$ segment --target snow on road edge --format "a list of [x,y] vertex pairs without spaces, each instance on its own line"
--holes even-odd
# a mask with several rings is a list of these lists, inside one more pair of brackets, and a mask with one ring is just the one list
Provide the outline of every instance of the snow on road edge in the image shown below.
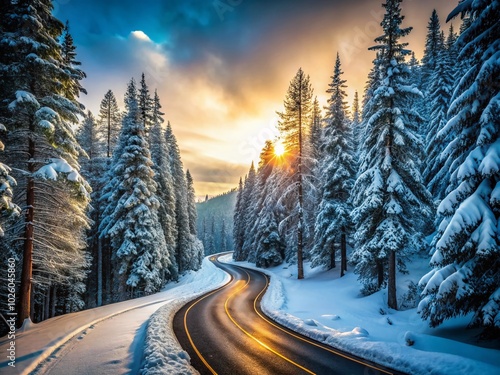
[[206,293],[216,289],[226,284],[230,279],[230,275],[218,268],[206,257],[203,261],[201,270],[197,272],[192,272],[193,281],[185,285],[180,286],[175,289],[176,300],[163,306],[154,313],[151,317],[148,324],[145,343],[143,365],[142,363],[140,374],[148,375],[159,374],[176,374],[180,375],[189,374],[199,374],[190,364],[190,358],[187,352],[184,351],[177,340],[173,330],[173,318],[176,312],[178,311],[187,303]]

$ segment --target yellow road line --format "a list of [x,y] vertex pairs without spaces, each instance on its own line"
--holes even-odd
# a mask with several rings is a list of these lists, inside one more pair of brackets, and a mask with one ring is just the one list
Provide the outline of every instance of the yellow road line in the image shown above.
[[355,358],[348,356],[329,348],[307,339],[298,335],[292,333],[284,329],[260,314],[257,308],[257,301],[260,297],[265,291],[269,284],[269,280],[267,275],[263,274],[266,280],[266,284],[264,288],[257,296],[254,301],[254,309],[258,316],[269,324],[291,336],[315,346],[332,353],[352,361],[357,363],[384,373],[389,375],[393,375],[393,373],[384,370],[361,361]]
[[261,341],[248,332],[236,322],[229,312],[228,305],[230,299],[236,294],[242,290],[247,287],[250,281],[250,274],[246,270],[242,269],[248,276],[248,280],[244,286],[231,294],[227,299],[225,303],[225,310],[227,315],[234,324],[243,332],[255,341],[260,345],[274,354],[299,368],[308,373],[312,375],[316,375],[315,373],[302,366],[273,349],[266,344]]

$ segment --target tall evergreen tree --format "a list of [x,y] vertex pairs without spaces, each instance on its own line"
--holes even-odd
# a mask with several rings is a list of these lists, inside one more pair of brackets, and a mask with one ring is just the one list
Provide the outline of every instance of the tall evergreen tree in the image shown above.
[[108,197],[108,206],[104,213],[109,215],[103,233],[111,238],[111,242],[114,252],[114,258],[119,274],[117,283],[119,298],[125,298],[129,295],[134,296],[136,291],[150,293],[158,291],[162,284],[162,268],[167,252],[165,240],[158,219],[159,202],[155,196],[157,185],[153,179],[154,175],[151,158],[143,126],[140,120],[140,115],[135,84],[133,80],[128,85],[126,96],[127,113],[124,119],[118,147],[111,166],[111,189],[104,189],[112,192]]
[[255,201],[257,200],[256,195],[257,194],[256,187],[256,173],[253,162],[252,162],[248,175],[245,181],[242,198],[242,229],[244,234],[244,238],[241,255],[244,260],[248,259],[249,254],[253,246],[252,238],[249,234],[256,219]]
[[375,39],[377,46],[370,48],[378,52],[381,79],[373,93],[366,122],[367,138],[364,142],[359,176],[354,186],[353,195],[355,208],[352,215],[353,222],[356,223],[356,249],[352,256],[352,261],[366,292],[372,292],[388,284],[388,304],[390,308],[397,309],[396,289],[396,267],[404,271],[409,253],[421,248],[423,244],[421,232],[422,222],[428,218],[430,213],[430,195],[422,184],[417,161],[423,145],[416,134],[422,118],[408,106],[408,98],[420,94],[416,88],[407,86],[409,71],[404,61],[409,52],[406,48],[407,44],[399,40],[410,33],[411,28],[399,28],[404,18],[401,14],[401,0],[388,0],[383,6],[386,11],[381,23],[383,35]]
[[176,280],[178,276],[178,269],[175,256],[177,236],[175,205],[175,189],[170,162],[170,153],[162,126],[164,120],[159,97],[156,90],[155,91],[153,102],[152,119],[153,124],[150,131],[149,144],[153,165],[153,169],[155,173],[154,179],[157,184],[157,195],[160,205],[158,213],[167,248],[167,253],[165,258],[163,277],[165,279],[171,278]]
[[150,128],[153,124],[153,112],[154,102],[150,95],[148,87],[145,78],[145,74],[142,72],[140,84],[138,101],[140,114],[140,118],[147,136],[149,133]]
[[[10,216],[14,212],[19,214],[19,209],[12,201],[13,193],[12,188],[17,184],[14,178],[10,176],[11,170],[8,166],[0,162],[0,237],[4,237],[4,231],[2,227],[2,224],[6,216]],[[4,125],[0,124],[0,134],[7,131]],[[5,145],[0,139],[0,152],[4,151]]]
[[283,193],[289,196],[290,211],[285,219],[289,230],[289,238],[296,238],[289,243],[296,243],[297,275],[298,279],[304,279],[303,263],[304,253],[304,232],[305,224],[303,219],[304,215],[304,176],[305,172],[304,163],[304,145],[306,125],[306,120],[310,115],[312,104],[312,100],[313,91],[308,77],[300,68],[291,82],[284,101],[284,112],[278,114],[280,118],[279,127],[290,163],[289,173],[290,175],[288,186],[293,188],[290,195],[290,189],[286,189]]
[[[2,2],[0,9],[0,50],[0,121],[9,131],[8,152],[0,154],[0,162],[5,162],[16,172],[12,175],[19,182],[18,189],[26,192],[23,198],[15,202],[25,208],[24,225],[18,226],[23,232],[13,233],[9,247],[18,251],[23,263],[18,314],[19,323],[31,316],[31,295],[42,291],[52,280],[68,290],[70,285],[79,287],[85,275],[86,260],[83,233],[88,224],[85,214],[89,196],[88,185],[79,174],[77,159],[81,149],[75,139],[72,125],[78,122],[78,115],[82,114],[77,98],[81,88],[72,60],[64,60],[62,47],[59,42],[65,26],[52,15],[53,6],[51,0],[35,0],[15,2]],[[33,293],[34,280],[39,288]],[[56,218],[52,213],[61,208]],[[56,271],[52,264],[58,264]]]
[[355,91],[352,107],[352,120],[351,125],[353,140],[353,148],[356,156],[358,153],[361,140],[363,135],[361,129],[361,109],[360,107],[358,91]]
[[312,253],[312,266],[326,265],[331,268],[335,267],[336,243],[340,242],[341,268],[341,277],[347,269],[347,236],[352,226],[350,216],[352,208],[350,200],[350,193],[354,182],[355,172],[355,162],[351,127],[347,116],[346,91],[346,81],[342,79],[342,73],[340,58],[338,53],[332,78],[327,91],[330,95],[328,102],[323,148],[325,157],[320,163],[321,199],[315,225],[314,247]]
[[423,71],[423,84],[426,85],[431,83],[431,77],[437,66],[438,60],[442,51],[444,46],[441,31],[441,27],[439,17],[436,10],[434,9],[429,20],[427,28],[427,33],[425,43],[424,55],[422,59]]
[[447,113],[454,87],[455,79],[455,61],[453,41],[454,37],[452,28],[448,37],[448,41],[451,45],[437,57],[436,67],[431,76],[431,84],[429,89],[430,117],[426,133],[426,162],[423,176],[429,190],[435,199],[439,201],[443,199],[447,189],[450,177],[448,171],[449,168],[444,167],[445,160],[441,159],[440,155],[451,139],[443,139],[441,131],[448,121],[448,117]]
[[472,0],[461,2],[449,16],[448,20],[461,13],[470,15],[471,23],[458,39],[460,50],[459,59],[469,57],[470,67],[460,80],[454,92],[449,112],[450,120],[440,132],[451,141],[441,155],[443,159],[450,160],[451,189],[438,208],[438,215],[443,217],[433,244],[435,250],[431,260],[432,271],[421,279],[420,283],[424,288],[419,309],[422,318],[429,320],[431,326],[437,326],[450,317],[474,313],[472,324],[484,327],[486,336],[497,337],[500,327],[500,259],[498,240],[499,236],[500,188],[500,163],[498,157],[500,146],[500,88],[498,84],[498,77],[500,70],[500,4],[498,0]]
[[236,202],[234,214],[233,239],[234,243],[234,247],[233,260],[240,261],[244,260],[242,253],[242,249],[244,241],[243,213],[243,192],[244,186],[242,178],[240,177]]
[[102,136],[105,140],[105,149],[106,155],[109,159],[111,157],[116,146],[119,137],[121,126],[121,116],[114,93],[110,90],[108,90],[100,104],[99,120]]
[[170,124],[168,121],[165,133],[167,144],[170,154],[170,164],[174,183],[175,199],[175,213],[177,234],[176,249],[176,259],[179,273],[182,273],[193,268],[194,256],[192,252],[193,248],[193,239],[191,235],[188,209],[187,184],[180,155],[180,152],[175,135],[174,135]]

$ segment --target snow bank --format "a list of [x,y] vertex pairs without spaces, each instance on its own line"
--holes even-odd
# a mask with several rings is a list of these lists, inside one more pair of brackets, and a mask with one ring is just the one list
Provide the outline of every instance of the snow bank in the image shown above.
[[[488,349],[438,336],[453,333],[458,337],[463,333],[468,322],[467,318],[461,318],[445,323],[442,328],[432,329],[417,316],[416,309],[401,311],[388,310],[386,306],[386,290],[363,298],[358,295],[360,287],[355,275],[348,273],[344,278],[339,278],[338,270],[324,271],[317,269],[310,270],[309,264],[305,264],[306,280],[297,280],[292,266],[283,265],[265,270],[260,269],[249,263],[239,261],[237,265],[259,270],[272,277],[268,290],[262,299],[261,307],[265,314],[279,323],[297,332],[333,347],[400,371],[417,375],[422,374],[475,374],[479,375],[500,373],[500,350]],[[218,259],[229,263],[233,262],[230,255]]]
[[197,272],[191,272],[188,277],[183,280],[187,284],[175,287],[175,293],[176,299],[170,303],[163,306],[154,313],[150,319],[148,325],[144,351],[144,359],[140,373],[145,375],[162,374],[175,374],[179,375],[190,374],[199,374],[190,364],[190,358],[187,352],[184,351],[178,342],[173,331],[173,318],[175,314],[183,305],[196,298],[229,282],[230,276],[225,272],[215,266],[208,258],[204,258],[201,270]]

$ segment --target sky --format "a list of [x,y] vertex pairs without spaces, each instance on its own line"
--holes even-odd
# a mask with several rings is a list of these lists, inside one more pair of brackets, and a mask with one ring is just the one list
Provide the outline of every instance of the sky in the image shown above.
[[[82,82],[89,94],[81,96],[81,102],[96,115],[105,93],[111,88],[122,106],[127,83],[133,77],[138,81],[143,71],[151,93],[158,90],[166,120],[170,121],[179,144],[184,165],[193,175],[197,196],[217,195],[237,186],[240,177],[246,174],[252,161],[258,162],[259,153],[265,141],[276,137],[277,111],[281,111],[288,84],[300,67],[308,74],[320,104],[326,105],[326,92],[338,51],[347,84],[350,104],[357,89],[361,96],[375,53],[367,50],[381,33],[380,22],[383,16],[382,1],[366,0],[144,0],[55,0],[54,15],[64,22],[68,20],[77,48],[78,58],[88,77]],[[444,20],[459,0],[404,0],[402,8],[405,16],[404,27],[413,26],[413,32],[405,39],[418,58],[422,57],[428,21],[433,9],[437,9],[443,30],[449,29]],[[457,29],[459,21],[453,21]]]

